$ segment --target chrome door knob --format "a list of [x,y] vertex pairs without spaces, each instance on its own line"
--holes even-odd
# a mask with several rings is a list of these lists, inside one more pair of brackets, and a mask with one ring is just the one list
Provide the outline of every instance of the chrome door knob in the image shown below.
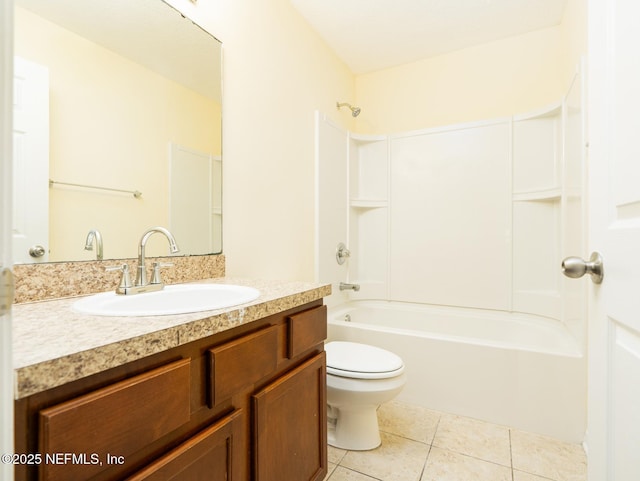
[[36,258],[44,256],[45,252],[46,252],[44,247],[40,245],[33,245],[29,250],[29,255],[32,257]]
[[567,257],[562,262],[562,271],[565,276],[572,278],[579,278],[586,274],[590,275],[592,280],[595,284],[599,284],[602,282],[604,274],[603,269],[603,263],[602,256],[597,252],[593,252],[588,262],[579,257]]

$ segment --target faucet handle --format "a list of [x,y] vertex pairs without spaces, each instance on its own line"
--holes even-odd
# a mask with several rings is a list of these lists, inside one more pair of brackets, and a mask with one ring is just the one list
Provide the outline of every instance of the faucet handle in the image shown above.
[[151,284],[162,284],[163,282],[161,278],[160,269],[160,268],[165,267],[171,267],[175,264],[171,263],[165,263],[153,262],[152,265],[152,277],[150,283]]
[[127,264],[123,264],[120,266],[112,266],[104,268],[107,271],[115,271],[119,270],[122,271],[122,274],[118,288],[119,289],[123,289],[127,288],[132,287],[132,284],[130,276],[129,268]]

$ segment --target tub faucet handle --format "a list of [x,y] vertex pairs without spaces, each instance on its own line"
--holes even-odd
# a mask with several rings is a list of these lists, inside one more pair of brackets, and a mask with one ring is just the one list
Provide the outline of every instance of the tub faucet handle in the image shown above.
[[350,251],[349,250],[344,243],[340,242],[337,246],[336,251],[336,260],[339,265],[342,265],[350,255]]

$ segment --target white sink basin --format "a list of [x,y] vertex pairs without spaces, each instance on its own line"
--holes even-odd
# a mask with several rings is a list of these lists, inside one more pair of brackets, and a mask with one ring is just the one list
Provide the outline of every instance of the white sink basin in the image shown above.
[[113,292],[101,293],[80,299],[73,304],[73,309],[78,312],[89,314],[107,316],[151,316],[190,313],[225,308],[249,302],[257,298],[261,294],[258,290],[250,287],[225,284],[181,284],[166,286],[160,291],[130,295],[120,295]]

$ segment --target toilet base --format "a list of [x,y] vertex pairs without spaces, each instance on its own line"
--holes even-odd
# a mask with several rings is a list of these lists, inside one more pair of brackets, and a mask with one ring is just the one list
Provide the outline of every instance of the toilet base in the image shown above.
[[328,406],[328,444],[334,447],[349,450],[353,450],[357,451],[374,449],[381,445],[377,414],[377,406],[371,406],[365,407],[359,406],[358,409],[350,409],[347,407],[342,407]]

